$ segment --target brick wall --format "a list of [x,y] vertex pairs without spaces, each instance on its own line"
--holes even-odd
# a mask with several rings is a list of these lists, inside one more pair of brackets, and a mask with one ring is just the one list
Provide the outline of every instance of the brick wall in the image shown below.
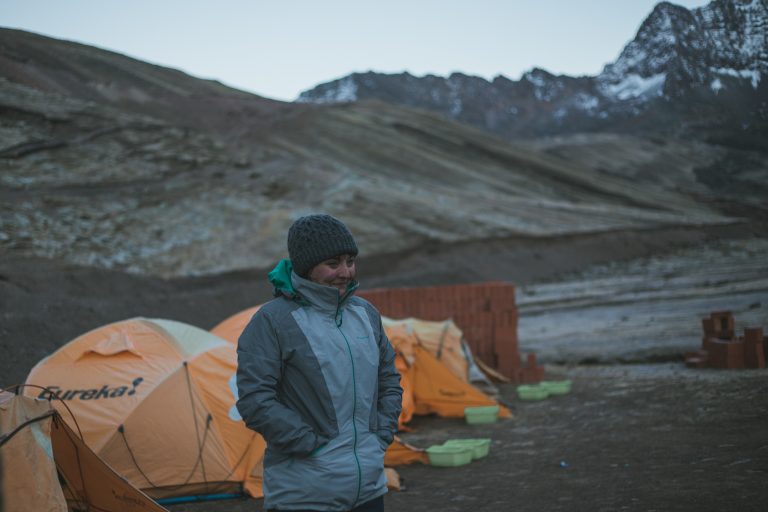
[[515,382],[535,382],[543,378],[543,368],[536,367],[535,358],[523,367],[518,349],[517,330],[518,314],[515,299],[515,286],[509,283],[499,282],[486,282],[477,284],[403,288],[384,288],[361,291],[357,294],[370,301],[386,317],[397,318],[413,317],[433,321],[441,321],[451,318],[462,331],[474,355]]

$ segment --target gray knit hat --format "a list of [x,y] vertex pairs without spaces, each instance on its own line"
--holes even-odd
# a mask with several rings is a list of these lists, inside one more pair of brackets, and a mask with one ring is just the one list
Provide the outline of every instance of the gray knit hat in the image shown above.
[[303,277],[316,265],[328,259],[344,254],[358,255],[358,249],[352,235],[348,229],[342,222],[330,215],[324,214],[314,214],[299,218],[289,227],[287,244],[289,256],[295,273]]

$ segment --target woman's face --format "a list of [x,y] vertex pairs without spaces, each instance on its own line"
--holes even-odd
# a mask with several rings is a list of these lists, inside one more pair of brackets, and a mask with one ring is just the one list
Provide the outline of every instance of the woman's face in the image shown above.
[[344,254],[339,256],[325,260],[314,267],[309,274],[309,280],[320,284],[337,288],[340,294],[344,293],[349,283],[354,280],[356,271],[355,264],[355,255]]

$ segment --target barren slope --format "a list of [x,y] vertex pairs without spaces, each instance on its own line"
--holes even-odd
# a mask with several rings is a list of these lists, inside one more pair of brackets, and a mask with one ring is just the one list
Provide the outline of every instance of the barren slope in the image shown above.
[[423,112],[376,103],[322,107],[278,103],[109,52],[14,31],[0,29],[0,131],[3,135],[0,150],[0,248],[18,253],[65,259],[70,262],[168,276],[213,273],[241,268],[266,267],[282,255],[285,229],[298,214],[323,210],[346,219],[369,255],[413,249],[424,243],[460,242],[517,235],[532,237],[678,225],[701,225],[729,221],[691,198],[648,181],[632,181],[523,147],[517,148],[481,132]]

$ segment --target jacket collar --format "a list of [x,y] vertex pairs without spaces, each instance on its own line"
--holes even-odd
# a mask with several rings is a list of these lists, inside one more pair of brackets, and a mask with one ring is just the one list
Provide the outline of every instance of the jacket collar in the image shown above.
[[321,311],[336,315],[340,309],[354,293],[359,285],[356,281],[352,281],[348,286],[344,294],[340,295],[337,288],[320,284],[301,277],[294,272],[291,272],[291,282],[294,292],[311,305]]
[[303,278],[293,272],[290,260],[282,259],[269,274],[269,281],[273,284],[275,296],[285,296],[298,302],[303,305],[310,305],[320,310],[338,316],[341,308],[354,293],[358,287],[358,281],[352,281],[344,294],[340,296],[336,288],[319,284]]

